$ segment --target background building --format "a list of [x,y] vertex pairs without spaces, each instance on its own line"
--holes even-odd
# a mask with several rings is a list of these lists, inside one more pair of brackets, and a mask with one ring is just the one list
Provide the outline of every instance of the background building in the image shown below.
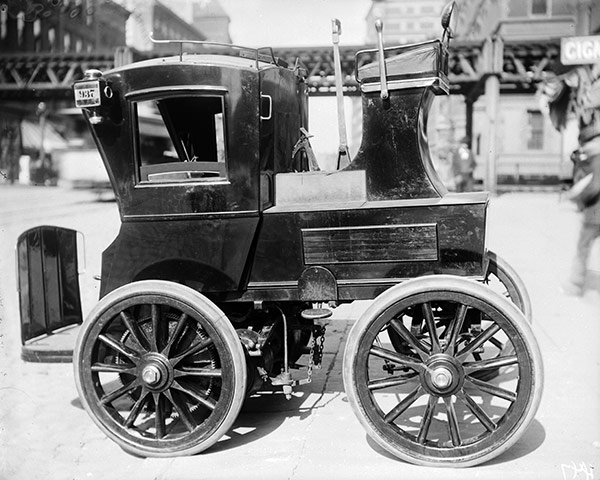
[[447,2],[446,0],[374,0],[366,18],[367,27],[366,42],[373,45],[376,41],[376,33],[374,25],[375,20],[379,18],[384,21],[384,39],[387,45],[395,45],[418,42],[438,37],[441,31],[440,22],[440,13]]
[[[525,46],[535,45],[540,50],[549,49],[560,41],[560,37],[598,33],[600,29],[600,3],[589,0],[460,0],[457,30],[457,40],[478,40],[499,36],[504,43],[521,44]],[[577,146],[577,128],[573,122],[564,132],[557,132],[552,125],[537,92],[516,94],[504,93],[500,96],[496,122],[496,173],[499,181],[537,181],[551,182],[571,176],[570,154]],[[472,145],[478,159],[477,177],[484,178],[487,159],[486,146],[489,142],[488,123],[486,116],[486,98],[482,95],[473,105],[473,120]],[[453,96],[445,107],[446,117],[442,122],[450,125],[456,139],[466,132],[464,115],[465,107],[464,97]],[[511,74],[511,68],[520,68],[518,63],[512,63],[505,53],[503,75]]]

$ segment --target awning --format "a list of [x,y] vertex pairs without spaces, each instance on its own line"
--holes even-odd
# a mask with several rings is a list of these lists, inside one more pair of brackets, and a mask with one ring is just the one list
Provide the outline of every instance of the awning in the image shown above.
[[[22,145],[24,150],[39,150],[41,147],[42,131],[39,123],[26,120],[21,121],[21,127]],[[50,121],[46,121],[44,125],[43,140],[43,146],[45,151],[50,151],[58,149],[63,149],[67,148],[67,142],[57,131]]]

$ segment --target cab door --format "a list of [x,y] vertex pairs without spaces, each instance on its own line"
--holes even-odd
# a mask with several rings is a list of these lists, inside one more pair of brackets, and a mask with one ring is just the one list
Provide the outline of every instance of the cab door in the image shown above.
[[176,70],[157,67],[126,70],[112,80],[113,90],[126,91],[121,100],[125,127],[111,135],[104,135],[98,128],[98,140],[114,186],[123,224],[115,242],[104,252],[101,295],[134,280],[157,278],[181,282],[205,292],[235,291],[243,287],[247,260],[259,221],[259,178],[258,147],[259,96],[256,72],[220,67],[200,71],[197,65],[179,64]]

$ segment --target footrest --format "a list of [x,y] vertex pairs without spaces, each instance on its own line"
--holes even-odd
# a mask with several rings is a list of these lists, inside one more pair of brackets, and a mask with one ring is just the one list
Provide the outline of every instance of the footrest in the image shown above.
[[310,309],[306,309],[301,312],[301,316],[305,319],[310,320],[315,320],[329,318],[333,313],[330,309],[320,308],[312,308]]

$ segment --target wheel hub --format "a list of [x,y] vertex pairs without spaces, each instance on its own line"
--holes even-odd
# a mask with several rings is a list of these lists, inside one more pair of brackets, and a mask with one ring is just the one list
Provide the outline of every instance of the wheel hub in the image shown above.
[[440,354],[431,356],[421,376],[423,385],[429,393],[438,396],[448,396],[453,394],[459,390],[462,386],[464,378],[464,371],[460,363],[454,357],[444,354]]
[[148,365],[143,369],[142,374],[142,380],[148,385],[154,385],[160,382],[162,378],[161,373],[159,368],[154,365]]
[[139,371],[139,376],[144,386],[153,391],[161,391],[167,388],[173,382],[173,370],[168,361],[163,355],[152,353],[145,356],[142,360]]
[[444,367],[439,367],[430,372],[431,380],[432,383],[436,388],[443,389],[447,388],[452,383],[453,379],[452,372]]

